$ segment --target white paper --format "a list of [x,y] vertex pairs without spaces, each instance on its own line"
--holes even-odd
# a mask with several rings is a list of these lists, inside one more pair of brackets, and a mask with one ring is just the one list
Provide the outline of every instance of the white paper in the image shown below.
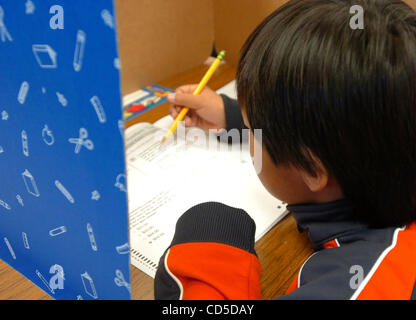
[[[287,211],[282,203],[268,193],[259,180],[252,165],[247,144],[228,149],[228,145],[223,145],[213,136],[206,140],[206,145],[191,142],[174,137],[170,139],[178,139],[176,145],[170,144],[163,150],[159,149],[160,141],[173,120],[169,115],[153,125],[146,123],[139,123],[127,129],[125,134],[127,165],[127,181],[129,204],[131,263],[154,278],[159,259],[170,244],[173,237],[177,220],[186,211],[197,204],[211,201],[220,202],[230,206],[243,209],[252,217],[256,224],[256,241],[286,215]],[[220,146],[224,148],[220,151],[213,151]],[[178,127],[177,132],[185,128]],[[186,129],[188,134],[193,129]]]

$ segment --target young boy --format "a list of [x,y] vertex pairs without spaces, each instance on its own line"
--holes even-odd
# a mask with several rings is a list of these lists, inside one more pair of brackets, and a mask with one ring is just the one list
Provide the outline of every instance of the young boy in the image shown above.
[[[184,86],[168,98],[172,101],[171,113],[174,118],[183,106],[192,108],[186,119],[186,125],[204,128],[233,128],[246,126],[251,129],[262,129],[263,161],[259,177],[270,193],[288,204],[288,209],[294,216],[300,229],[307,231],[315,251],[304,264],[287,294],[278,299],[416,299],[416,14],[401,0],[292,0],[270,15],[254,32],[243,47],[237,75],[238,103],[207,88],[199,97],[191,95],[194,86]],[[189,210],[179,219],[171,245],[161,258],[155,280],[155,298],[160,299],[260,299],[260,265],[254,250],[255,223],[244,211],[216,203],[203,203]],[[350,26],[352,5],[360,5],[364,11],[364,29],[355,29]]]

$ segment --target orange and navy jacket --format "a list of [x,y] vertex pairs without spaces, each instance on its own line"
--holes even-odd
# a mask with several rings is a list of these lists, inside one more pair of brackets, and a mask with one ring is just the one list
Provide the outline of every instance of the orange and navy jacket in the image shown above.
[[[416,299],[416,223],[400,228],[371,229],[360,223],[356,223],[351,220],[352,207],[347,199],[324,204],[309,204],[288,206],[288,210],[292,211],[300,229],[307,231],[314,247],[314,253],[306,260],[285,295],[276,299],[334,299],[338,300],[351,299],[374,299],[401,300]],[[255,223],[245,211],[213,202],[198,205],[190,209],[178,220],[173,241],[160,260],[155,279],[155,299],[237,300],[261,299],[260,286],[260,264],[254,250]]]
[[[375,300],[384,299],[416,300],[416,223],[398,228],[393,227],[380,229],[370,228],[365,224],[354,221],[354,206],[346,198],[329,203],[288,205],[287,209],[292,213],[297,222],[299,230],[307,232],[313,245],[314,253],[306,260],[293,281],[286,294],[276,299],[330,299],[334,300],[355,299]],[[261,299],[260,284],[261,267],[254,248],[255,223],[245,211],[214,202],[209,202],[195,206],[182,215],[177,223],[174,237],[170,246],[161,257],[155,278],[154,286],[156,299],[187,299],[212,300],[223,299],[236,300]]]

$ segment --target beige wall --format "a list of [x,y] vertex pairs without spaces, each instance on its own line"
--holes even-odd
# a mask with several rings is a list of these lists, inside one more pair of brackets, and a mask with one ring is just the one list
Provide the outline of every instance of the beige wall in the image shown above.
[[416,10],[416,0],[403,0],[408,4],[415,10]]
[[211,53],[214,39],[218,50],[227,50],[226,60],[233,65],[237,64],[240,49],[246,38],[265,17],[287,0],[140,0],[116,0],[116,13],[119,42],[119,51],[122,67],[121,71],[123,95],[133,92],[149,84],[155,83],[202,64]]
[[[122,67],[122,87],[123,95],[133,92],[150,84],[159,82],[187,70],[202,64],[211,52],[214,39],[218,50],[227,50],[227,55],[225,60],[236,67],[238,61],[240,50],[246,39],[259,23],[267,16],[289,0],[115,0],[120,55]],[[409,4],[416,9],[416,0],[404,0]]]
[[146,86],[160,81],[201,64],[211,53],[214,36],[214,30],[213,5],[212,0],[116,0],[116,14],[119,43],[119,51],[122,68],[121,74],[123,95],[130,93]]
[[246,39],[253,31],[265,18],[279,7],[289,0],[214,0],[214,13],[216,46],[218,50],[227,50],[227,54],[226,61],[236,66],[238,62],[240,50]]

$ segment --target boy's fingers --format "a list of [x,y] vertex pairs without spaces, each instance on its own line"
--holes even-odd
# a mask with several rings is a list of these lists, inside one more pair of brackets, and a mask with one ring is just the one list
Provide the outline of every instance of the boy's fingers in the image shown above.
[[169,109],[168,111],[170,115],[174,118],[176,118],[177,114],[178,116],[178,111],[176,106],[175,105],[171,105],[170,104]]
[[186,127],[190,127],[195,126],[194,121],[192,118],[193,117],[186,116],[184,120],[185,120],[185,125]]
[[176,92],[187,94],[193,94],[198,85],[199,84],[189,84],[191,85],[186,85],[178,87],[176,90]]
[[180,106],[185,106],[190,108],[191,109],[197,109],[201,107],[201,97],[196,95],[190,94],[186,94],[178,92],[174,93],[172,93],[167,96],[168,99],[172,104]]

